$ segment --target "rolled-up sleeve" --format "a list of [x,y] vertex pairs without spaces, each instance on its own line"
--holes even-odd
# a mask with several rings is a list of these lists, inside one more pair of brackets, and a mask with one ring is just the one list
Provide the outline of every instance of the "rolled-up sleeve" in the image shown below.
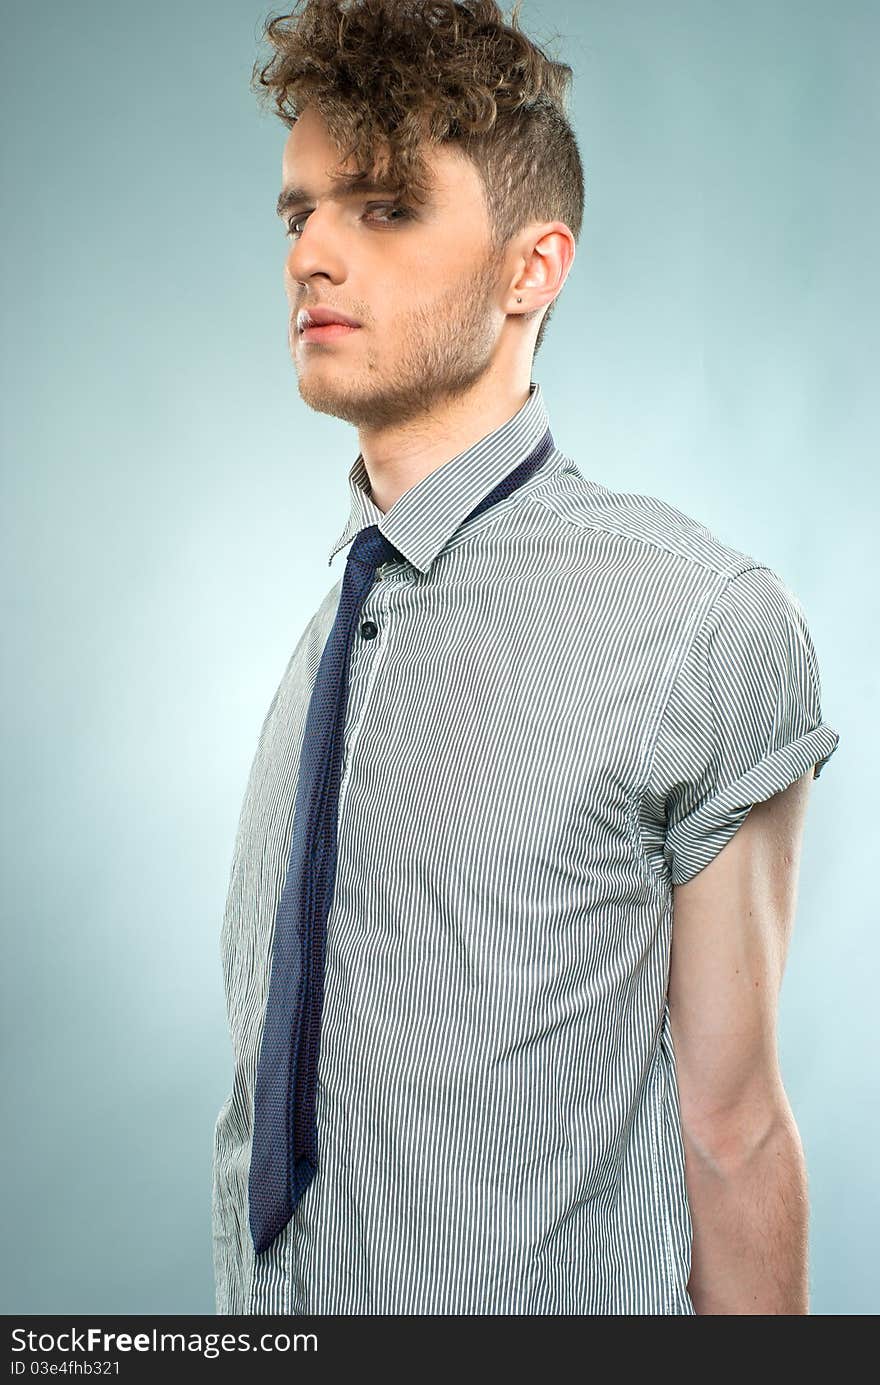
[[816,778],[838,745],[839,735],[822,717],[820,676],[816,653],[801,605],[775,572],[765,566],[753,566],[732,576],[705,618],[678,673],[660,722],[653,764],[653,783],[665,806],[664,855],[674,884],[684,883],[705,867],[733,836],[754,804],[768,799],[812,769]]

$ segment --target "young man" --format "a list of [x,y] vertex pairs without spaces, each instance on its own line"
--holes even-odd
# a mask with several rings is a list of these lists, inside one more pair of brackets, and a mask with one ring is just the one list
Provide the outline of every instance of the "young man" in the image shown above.
[[808,1311],[806,1183],[802,1148],[778,1068],[775,1012],[794,907],[808,787],[839,741],[821,714],[817,659],[799,604],[774,572],[658,498],[610,491],[557,448],[531,365],[574,258],[584,196],[579,157],[562,105],[568,70],[550,61],[490,4],[416,6],[373,0],[346,8],[317,3],[268,27],[277,54],[260,75],[288,124],[279,208],[291,241],[284,268],[293,361],[303,402],[358,428],[349,519],[330,556],[351,545],[345,570],[302,633],[262,728],[239,825],[221,941],[236,1073],[215,1129],[213,1216],[219,1314],[802,1314]]

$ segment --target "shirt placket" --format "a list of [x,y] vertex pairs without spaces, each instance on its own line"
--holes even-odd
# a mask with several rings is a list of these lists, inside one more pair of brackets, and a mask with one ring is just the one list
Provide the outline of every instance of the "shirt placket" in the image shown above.
[[[406,579],[398,563],[391,562],[380,565],[376,573],[376,578],[364,603],[355,629],[351,655],[352,664],[348,686],[351,690],[355,659],[361,666],[364,660],[370,661],[357,706],[352,707],[350,699],[346,718],[339,792],[338,823],[341,823],[348,787],[351,757],[355,750],[374,695],[374,690],[381,668],[385,661],[392,630],[392,616],[390,598],[390,584]],[[377,634],[370,639],[361,634],[363,625],[371,621],[379,628]]]

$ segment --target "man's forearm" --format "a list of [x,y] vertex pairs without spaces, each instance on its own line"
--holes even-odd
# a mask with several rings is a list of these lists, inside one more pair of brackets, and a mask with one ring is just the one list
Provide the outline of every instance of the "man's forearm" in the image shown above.
[[697,1314],[808,1315],[808,1214],[807,1175],[800,1135],[789,1107],[770,1117],[762,1135],[752,1142],[739,1138],[695,1138],[684,1130],[687,1189],[693,1227],[693,1253],[688,1289]]

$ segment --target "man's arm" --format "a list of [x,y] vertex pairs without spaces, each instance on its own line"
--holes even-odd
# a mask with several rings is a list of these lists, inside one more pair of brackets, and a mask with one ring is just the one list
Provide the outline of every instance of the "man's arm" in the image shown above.
[[807,1177],[801,1141],[779,1072],[776,1029],[778,998],[795,913],[801,843],[813,769],[786,789],[752,808],[741,827],[711,862],[683,885],[675,886],[669,1002],[684,1137],[687,1191],[694,1231],[689,1291],[697,1314],[808,1314],[808,1218]]

